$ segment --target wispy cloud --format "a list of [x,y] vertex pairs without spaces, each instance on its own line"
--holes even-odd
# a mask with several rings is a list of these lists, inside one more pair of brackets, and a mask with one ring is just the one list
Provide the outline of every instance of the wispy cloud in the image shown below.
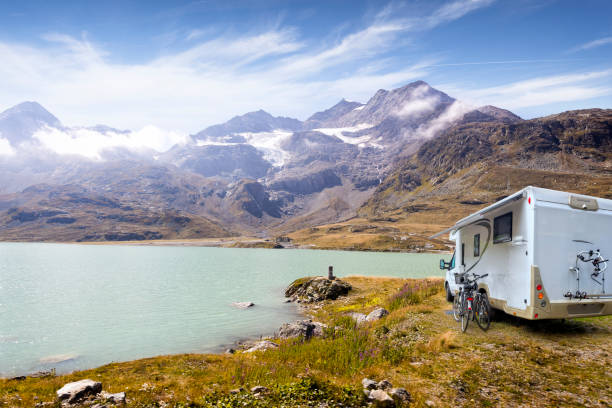
[[485,105],[489,104],[501,106],[510,109],[518,109],[560,102],[584,100],[612,94],[612,86],[609,81],[603,81],[603,85],[601,79],[612,77],[612,70],[597,71],[540,77],[493,87],[478,89],[464,89],[458,88],[453,90],[455,95],[476,105]]
[[568,51],[570,53],[587,50],[607,45],[612,44],[612,37],[606,37],[588,42],[580,45],[573,48]]
[[395,49],[413,32],[432,29],[490,4],[492,0],[456,0],[419,17],[406,18],[393,10],[394,5],[385,8],[365,25],[333,40],[310,43],[296,28],[283,26],[277,22],[270,28],[240,34],[205,32],[198,30],[183,33],[184,42],[189,48],[140,63],[128,64],[113,62],[110,53],[83,35],[79,38],[51,32],[43,37],[49,46],[39,47],[0,41],[0,106],[9,107],[23,100],[37,100],[68,124],[85,125],[104,123],[124,128],[138,129],[153,124],[162,128],[194,132],[205,126],[225,120],[236,114],[262,108],[277,114],[304,117],[343,96],[355,100],[365,100],[377,88],[390,88],[427,75],[429,61],[417,61],[394,69],[387,62],[388,52]]

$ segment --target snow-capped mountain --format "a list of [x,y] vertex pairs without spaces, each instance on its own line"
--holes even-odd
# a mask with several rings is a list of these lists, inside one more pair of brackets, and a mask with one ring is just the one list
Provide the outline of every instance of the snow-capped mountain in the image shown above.
[[[161,131],[151,126],[137,131],[120,130],[104,125],[89,127],[67,127],[36,102],[23,103],[0,114],[0,139],[8,148],[4,155],[0,149],[0,193],[15,193],[38,183],[61,186],[67,184],[81,186],[85,191],[127,201],[126,207],[146,207],[148,211],[170,208],[219,221],[230,229],[241,231],[260,231],[296,219],[307,219],[312,223],[333,221],[351,216],[403,157],[407,156],[451,126],[463,122],[510,122],[522,120],[510,112],[494,107],[472,108],[420,81],[392,90],[380,90],[365,103],[342,100],[330,108],[314,114],[305,121],[272,115],[261,110],[235,117],[224,123],[208,127],[190,136]],[[22,202],[18,193],[3,201],[0,196],[0,210]],[[44,187],[45,194],[52,194],[53,187]],[[29,189],[29,198],[36,190]]]

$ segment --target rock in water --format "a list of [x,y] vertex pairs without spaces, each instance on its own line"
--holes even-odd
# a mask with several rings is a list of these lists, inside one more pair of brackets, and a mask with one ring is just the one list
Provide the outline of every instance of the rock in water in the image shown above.
[[385,391],[376,389],[370,392],[369,396],[370,400],[374,401],[377,406],[384,407],[391,407],[395,406],[395,402]]
[[90,395],[98,394],[102,389],[102,383],[87,379],[86,379],[66,384],[56,392],[58,399],[61,401],[67,400],[68,403],[74,403]]
[[246,309],[254,306],[256,305],[252,302],[233,302],[231,305],[237,308],[244,309]]
[[304,278],[296,280],[286,289],[285,294],[286,297],[290,297],[303,302],[317,302],[325,300],[336,300],[339,296],[346,295],[352,289],[351,285],[339,279],[330,280],[324,277],[316,277],[312,278]]
[[378,320],[385,316],[389,314],[389,312],[385,309],[381,307],[378,307],[368,314],[366,318],[367,321],[373,321]]

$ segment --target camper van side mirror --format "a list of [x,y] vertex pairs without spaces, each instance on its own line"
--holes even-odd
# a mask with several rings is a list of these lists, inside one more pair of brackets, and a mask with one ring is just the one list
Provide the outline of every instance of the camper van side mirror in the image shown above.
[[445,259],[440,259],[440,263],[439,266],[441,270],[447,269],[446,268],[446,264],[444,260]]

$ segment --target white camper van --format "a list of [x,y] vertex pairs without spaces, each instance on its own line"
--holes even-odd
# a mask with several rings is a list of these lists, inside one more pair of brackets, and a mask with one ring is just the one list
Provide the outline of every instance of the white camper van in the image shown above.
[[486,291],[492,307],[525,319],[546,319],[594,316],[612,314],[612,275],[606,280],[606,270],[612,254],[612,200],[545,189],[530,186],[457,222],[454,226],[433,236],[434,237],[450,232],[450,239],[456,242],[455,253],[448,264],[441,259],[440,268],[447,269],[446,280],[447,299],[452,301],[464,274],[489,275],[478,281],[480,291]]

